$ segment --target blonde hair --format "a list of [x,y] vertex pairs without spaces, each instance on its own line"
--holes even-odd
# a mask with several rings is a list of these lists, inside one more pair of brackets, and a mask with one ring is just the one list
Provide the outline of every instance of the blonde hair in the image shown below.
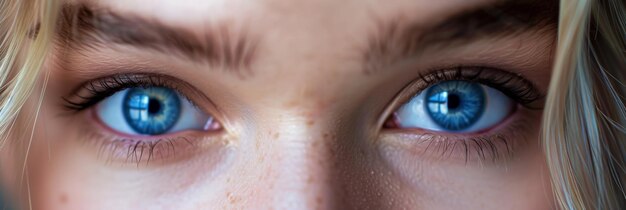
[[626,127],[626,108],[624,104],[626,87],[623,83],[626,79],[626,9],[624,1],[592,0],[562,0],[561,5],[557,53],[553,75],[544,112],[543,125],[543,142],[557,200],[563,209],[626,209],[626,196],[623,185],[626,178]]
[[[626,109],[624,102],[626,87],[621,81],[626,81],[626,22],[626,7],[623,1],[595,0],[562,0],[561,4],[557,51],[553,75],[544,112],[542,138],[548,165],[550,170],[554,192],[559,206],[564,209],[626,209],[626,196],[623,185],[626,178]],[[18,1],[0,0],[0,107],[0,145],[7,141],[7,137],[22,107],[30,96],[37,83],[41,81],[40,69],[46,57],[46,53],[52,40],[58,7],[53,0],[24,0]],[[26,56],[20,60],[20,55]]]
[[48,49],[51,44],[55,26],[57,13],[56,0],[19,0],[15,1],[7,0],[0,0],[0,41],[0,148],[4,145],[21,109],[33,91],[39,78],[40,70],[46,57]]

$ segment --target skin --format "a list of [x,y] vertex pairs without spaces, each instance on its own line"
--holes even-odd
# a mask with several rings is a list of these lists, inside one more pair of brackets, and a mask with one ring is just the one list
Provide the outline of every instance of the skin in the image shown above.
[[[384,129],[382,125],[391,113],[404,102],[395,97],[409,84],[429,69],[452,65],[489,64],[522,76],[535,84],[540,92],[545,93],[551,72],[551,45],[554,41],[554,30],[530,31],[509,36],[483,38],[463,44],[430,49],[407,60],[381,64],[380,71],[367,73],[362,66],[361,53],[369,44],[368,35],[376,31],[378,23],[396,19],[402,22],[433,23],[465,9],[491,3],[475,0],[410,1],[346,0],[295,1],[291,0],[199,0],[179,1],[107,0],[94,3],[120,14],[131,14],[182,28],[200,36],[213,26],[228,25],[234,35],[246,34],[255,37],[255,56],[249,67],[239,70],[197,62],[165,53],[115,44],[69,51],[66,45],[57,44],[44,69],[50,76],[26,165],[33,209],[554,209],[552,191],[538,138],[541,110],[520,109],[490,132],[500,132],[509,137],[513,152],[496,159],[481,159],[475,154],[466,161],[457,151],[447,156],[414,142],[427,132],[419,129],[394,130]],[[112,156],[94,141],[116,135],[96,121],[89,110],[68,114],[61,100],[86,81],[112,73],[160,73],[190,84],[196,90],[184,89],[201,110],[215,117],[223,129],[209,132],[188,131],[167,135],[189,137],[195,146],[177,142],[176,152],[162,159],[135,162]],[[5,163],[2,171],[21,172],[21,164]],[[4,160],[23,161],[15,153],[3,153]],[[35,97],[26,111],[32,113]],[[10,187],[16,180],[4,180]]]

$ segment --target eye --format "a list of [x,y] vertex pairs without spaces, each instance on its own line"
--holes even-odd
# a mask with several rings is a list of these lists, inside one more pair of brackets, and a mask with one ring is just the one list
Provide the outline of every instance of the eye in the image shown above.
[[144,87],[140,88],[128,88],[120,91],[103,100],[97,105],[95,110],[97,118],[106,126],[120,133],[131,135],[147,135],[151,136],[188,130],[208,130],[213,123],[213,118],[200,110],[187,99],[174,90],[164,87]]
[[474,82],[455,80],[450,81],[446,81],[435,84],[422,91],[400,107],[394,114],[394,124],[399,128],[416,128],[435,131],[461,133],[476,133],[490,129],[502,122],[511,114],[516,105],[515,101],[496,89]]

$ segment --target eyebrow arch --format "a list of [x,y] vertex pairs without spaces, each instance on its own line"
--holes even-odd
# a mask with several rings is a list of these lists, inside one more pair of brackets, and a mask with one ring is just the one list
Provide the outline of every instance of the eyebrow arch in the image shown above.
[[378,25],[378,31],[370,37],[367,49],[363,55],[365,73],[369,74],[378,71],[388,65],[415,57],[425,50],[434,47],[442,48],[453,45],[462,45],[475,40],[516,34],[532,30],[538,31],[542,29],[551,28],[555,30],[558,22],[558,13],[559,3],[555,0],[502,0],[489,4],[460,12],[432,25],[426,25],[422,23],[414,23],[403,21],[398,18]]
[[76,48],[85,47],[96,47],[109,44],[118,44],[153,50],[169,55],[176,55],[197,62],[204,62],[213,67],[218,67],[229,70],[248,70],[253,60],[256,44],[244,33],[234,33],[225,26],[213,28],[205,33],[200,37],[183,28],[167,25],[151,19],[126,14],[122,15],[103,9],[97,9],[84,4],[64,5],[58,33],[65,45]]

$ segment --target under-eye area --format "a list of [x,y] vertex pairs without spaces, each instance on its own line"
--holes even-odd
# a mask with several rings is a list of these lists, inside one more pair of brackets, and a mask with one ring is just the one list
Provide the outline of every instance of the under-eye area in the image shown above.
[[454,158],[466,161],[475,160],[497,160],[501,158],[509,157],[514,153],[515,145],[520,145],[526,139],[533,138],[527,135],[533,127],[529,125],[541,110],[543,95],[531,82],[520,75],[503,70],[486,67],[462,67],[438,70],[423,75],[405,88],[398,95],[396,101],[392,106],[394,110],[383,126],[385,138],[392,136],[402,144],[407,145],[412,150],[434,155],[438,158]]

